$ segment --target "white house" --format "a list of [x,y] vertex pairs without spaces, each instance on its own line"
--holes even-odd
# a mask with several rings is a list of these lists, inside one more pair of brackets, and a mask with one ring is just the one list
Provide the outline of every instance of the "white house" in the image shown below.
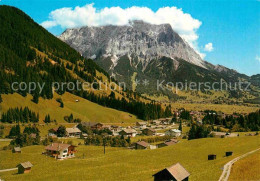
[[122,135],[128,137],[135,137],[137,133],[137,131],[133,129],[125,129],[121,131],[120,130],[119,135]]
[[168,136],[177,137],[181,136],[181,132],[182,133],[180,130],[176,129],[171,129],[167,131],[166,130],[165,135]]
[[74,127],[72,128],[66,128],[66,135],[69,137],[80,137],[81,133],[81,132],[78,128]]
[[136,122],[136,126],[140,127],[141,129],[145,129],[147,126],[147,122]]
[[75,148],[76,146],[68,144],[58,143],[53,143],[45,147],[46,152],[44,153],[47,155],[52,156],[50,157],[55,157],[56,159],[60,159],[71,158],[75,156],[74,153],[76,152]]

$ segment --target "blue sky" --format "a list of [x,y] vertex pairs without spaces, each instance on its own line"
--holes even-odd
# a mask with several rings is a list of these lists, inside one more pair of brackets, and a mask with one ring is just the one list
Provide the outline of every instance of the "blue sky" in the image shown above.
[[[17,7],[33,18],[36,22],[40,24],[48,20],[58,24],[47,29],[53,34],[58,35],[63,32],[67,25],[62,25],[54,21],[50,14],[52,11],[66,7],[71,7],[73,13],[76,6],[83,7],[94,2],[93,8],[98,12],[106,7],[110,8],[119,6],[122,10],[135,6],[142,7],[146,7],[155,13],[159,8],[170,7],[176,7],[177,11],[183,12],[176,19],[173,12],[173,21],[176,21],[173,28],[178,28],[177,32],[187,37],[187,41],[191,43],[199,52],[206,55],[204,59],[214,64],[220,64],[246,74],[249,75],[260,73],[260,1],[246,0],[127,0],[67,0],[1,0],[0,4],[5,4]],[[186,17],[185,13],[190,14],[190,22],[182,19]],[[73,19],[78,26],[83,22]],[[188,37],[194,37],[195,34],[198,37],[189,41]],[[57,17],[59,18],[72,18],[71,16]],[[56,11],[55,17],[60,15]],[[105,23],[95,21],[91,23]],[[176,27],[180,23],[181,28]],[[172,21],[170,19],[166,21]]]

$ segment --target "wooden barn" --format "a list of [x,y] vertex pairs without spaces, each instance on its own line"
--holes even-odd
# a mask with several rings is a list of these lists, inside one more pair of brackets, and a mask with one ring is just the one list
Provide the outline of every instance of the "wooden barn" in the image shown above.
[[150,128],[144,128],[146,129],[142,130],[142,133],[145,135],[150,136],[155,135],[156,131],[154,129]]
[[178,143],[178,140],[176,139],[172,139],[167,141],[166,141],[163,143],[157,144],[157,147],[160,148],[162,147],[174,145]]
[[89,127],[92,129],[98,129],[98,130],[102,129],[103,125],[104,124],[93,122],[84,122],[80,123],[84,126]]
[[215,160],[216,159],[216,155],[215,154],[211,154],[209,155],[208,156],[208,160]]
[[189,179],[190,173],[179,163],[176,164],[171,166],[160,171],[153,175],[154,179],[154,181],[188,181]]
[[19,163],[21,164],[17,165],[18,169],[18,174],[29,173],[31,171],[31,167],[34,166],[28,161],[29,162]]
[[150,144],[144,141],[140,141],[136,143],[135,144],[135,149],[148,149],[150,145]]
[[21,153],[21,148],[19,147],[14,147],[12,150],[13,153]]
[[226,153],[226,157],[231,156],[232,156],[233,152],[231,151],[227,151]]

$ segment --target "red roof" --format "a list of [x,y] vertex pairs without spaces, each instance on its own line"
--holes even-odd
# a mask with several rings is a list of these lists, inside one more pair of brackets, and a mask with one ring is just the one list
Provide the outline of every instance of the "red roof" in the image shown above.
[[71,146],[72,146],[74,145],[59,143],[53,143],[45,147],[45,150],[57,151],[64,150]]

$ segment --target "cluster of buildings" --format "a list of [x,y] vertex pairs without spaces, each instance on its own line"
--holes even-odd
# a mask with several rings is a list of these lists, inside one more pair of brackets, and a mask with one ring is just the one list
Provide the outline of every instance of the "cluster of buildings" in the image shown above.
[[[106,125],[101,123],[91,122],[82,122],[81,125],[89,128],[93,130],[102,130],[107,129],[111,131],[112,133],[111,137],[112,136],[117,136],[134,137],[137,135],[142,135],[151,136],[155,135],[158,136],[162,136],[169,135],[167,136],[177,137],[181,135],[181,131],[177,130],[178,129],[173,129],[174,125],[174,124],[171,123],[171,118],[161,118],[161,119],[150,121],[146,121],[136,122],[135,126],[131,126],[125,127],[114,125]],[[66,137],[87,137],[87,134],[82,133],[80,129],[79,128],[78,130],[77,125],[72,128],[66,128]],[[58,128],[53,128],[49,130],[48,136],[53,137],[57,137],[57,134]],[[158,130],[168,130],[164,132],[157,133]]]

